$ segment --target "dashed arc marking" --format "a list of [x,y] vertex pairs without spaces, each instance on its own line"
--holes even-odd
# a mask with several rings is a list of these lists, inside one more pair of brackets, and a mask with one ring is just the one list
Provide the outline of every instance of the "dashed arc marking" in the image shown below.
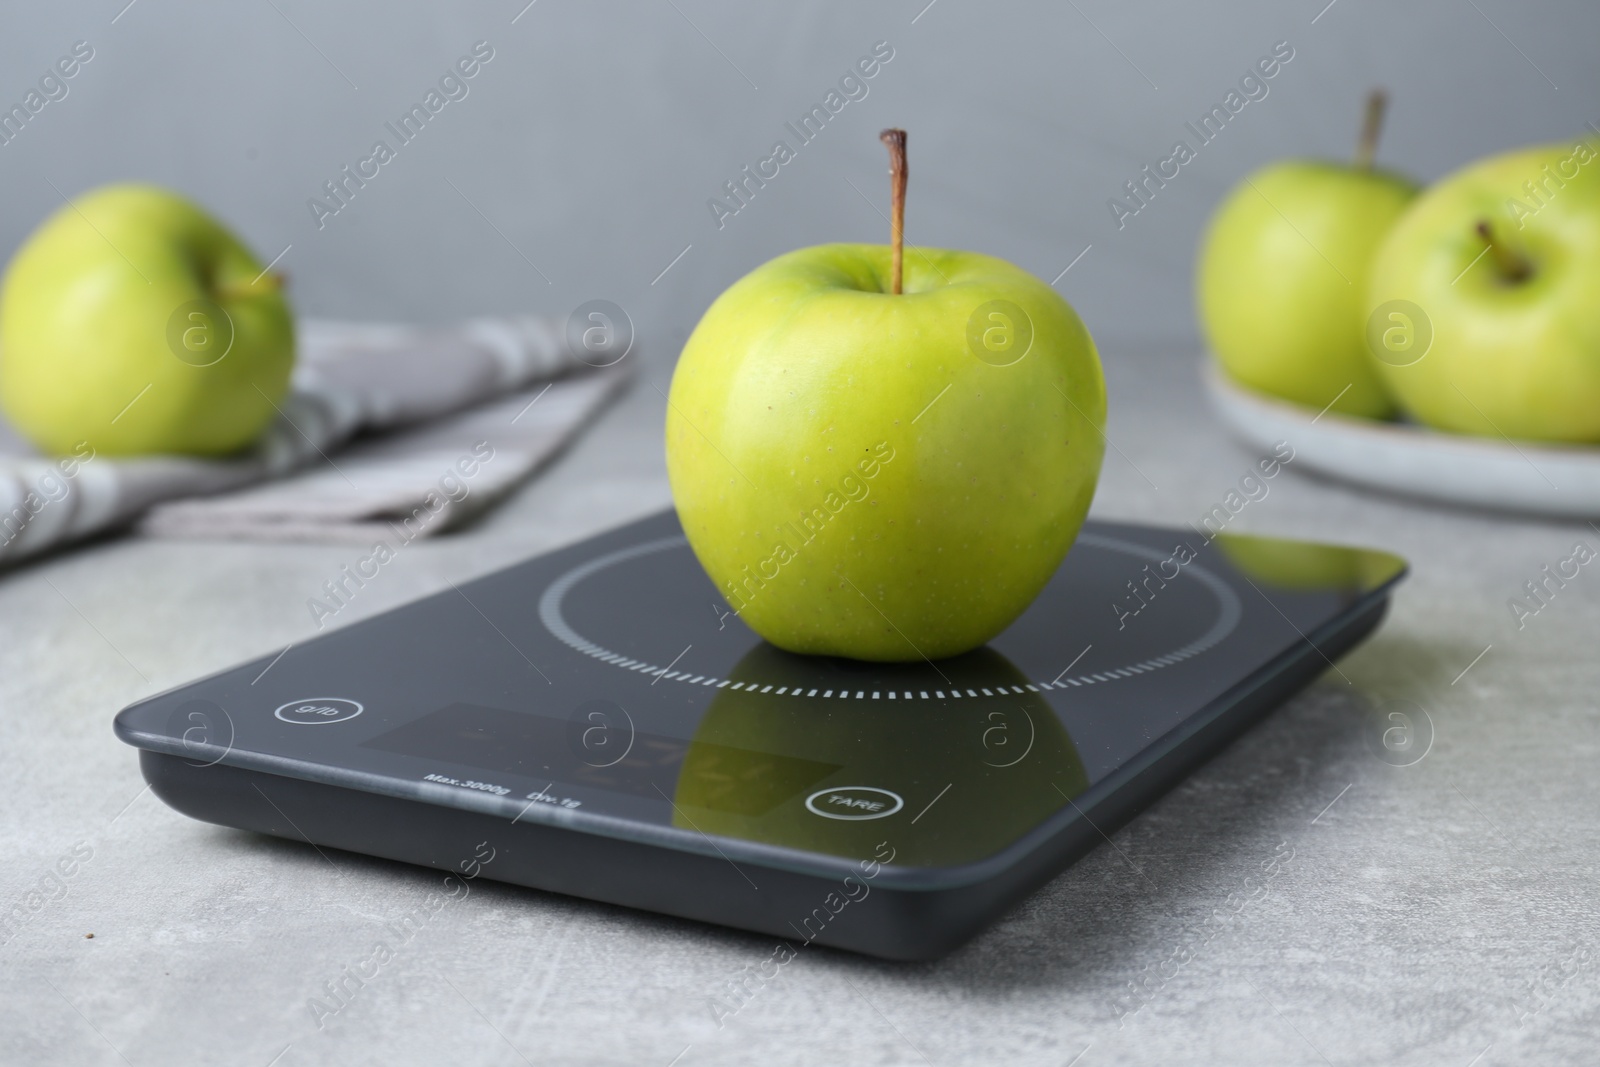
[[[568,571],[549,585],[539,599],[539,619],[555,638],[577,651],[598,660],[669,681],[771,695],[818,696],[816,688],[802,694],[803,686],[773,689],[775,685],[688,674],[627,657],[583,637],[565,620],[561,601],[574,586],[595,573],[628,560],[688,545],[681,535],[642,543],[595,558]],[[1233,632],[1243,614],[1237,593],[1221,579],[1198,563],[1185,564],[1180,572],[1201,582],[1218,598],[1219,614],[1211,627],[1197,639],[1171,652],[1110,670],[1051,681],[1032,680],[1023,687],[1016,685],[982,688],[982,695],[1051,691],[1100,684],[1159,670],[1183,662],[1212,648]],[[1169,557],[1142,545],[1093,534],[1083,534],[1078,542],[1156,562],[1165,561]],[[836,699],[947,700],[945,690],[923,691],[873,691],[869,697],[865,690],[838,690]],[[977,698],[981,695],[974,689],[950,689],[948,699]],[[835,699],[835,690],[822,692],[820,699]]]

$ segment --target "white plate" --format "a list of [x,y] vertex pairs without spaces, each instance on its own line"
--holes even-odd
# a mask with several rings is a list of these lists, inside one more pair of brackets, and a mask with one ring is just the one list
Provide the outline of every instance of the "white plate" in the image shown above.
[[1572,518],[1600,517],[1600,446],[1555,446],[1440,433],[1412,425],[1356,418],[1329,412],[1322,414],[1247,389],[1229,380],[1209,358],[1201,374],[1217,414],[1235,435],[1252,446],[1269,452],[1278,441],[1287,441],[1296,450],[1293,463],[1350,483],[1409,497],[1487,509]]

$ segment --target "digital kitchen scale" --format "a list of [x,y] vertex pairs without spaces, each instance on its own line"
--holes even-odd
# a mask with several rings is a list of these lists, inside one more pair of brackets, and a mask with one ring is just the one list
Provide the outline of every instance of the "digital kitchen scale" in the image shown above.
[[766,644],[733,615],[690,551],[674,513],[665,512],[127,707],[116,717],[116,735],[139,748],[143,775],[167,805],[200,820],[774,935],[794,946],[812,942],[894,959],[932,959],[963,943],[1096,844],[1376,628],[1406,564],[1386,552],[1091,521],[1035,604],[988,647],[940,662],[880,664],[793,655]]

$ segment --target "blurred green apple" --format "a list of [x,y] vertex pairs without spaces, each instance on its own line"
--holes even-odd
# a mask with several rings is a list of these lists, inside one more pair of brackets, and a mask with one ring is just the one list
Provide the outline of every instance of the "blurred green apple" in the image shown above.
[[1376,256],[1367,301],[1374,323],[1373,364],[1406,410],[1423,423],[1444,431],[1553,442],[1600,443],[1600,166],[1599,137],[1593,144],[1580,141],[1529,148],[1478,161],[1440,182],[1414,204],[1389,235]]
[[280,284],[232,234],[198,207],[170,191],[147,185],[124,184],[99,188],[60,208],[27,239],[8,266],[0,293],[0,406],[15,428],[45,453],[66,453],[85,440],[101,455],[176,453],[219,455],[236,451],[258,437],[287,391],[294,355],[294,324]]
[[[674,825],[710,834],[853,857],[870,856],[876,843],[892,837],[899,864],[947,865],[977,861],[1012,841],[1087,788],[1089,779],[1074,742],[1042,695],[1007,693],[1003,686],[1023,687],[1029,680],[998,652],[985,647],[939,662],[940,679],[924,665],[883,665],[820,657],[799,657],[762,643],[744,656],[729,676],[735,681],[808,690],[817,696],[785,695],[721,688],[696,729],[680,770],[674,797]],[[851,787],[893,791],[906,805],[879,818],[845,819],[818,816],[827,790]],[[926,692],[938,686],[978,694],[959,698],[861,701],[822,696],[842,689]],[[935,808],[912,829],[912,820],[949,785],[952,803]]]
[[1369,265],[1374,251],[1419,189],[1405,176],[1372,168],[1372,158],[1383,108],[1382,94],[1372,95],[1357,161],[1352,165],[1306,160],[1284,161],[1259,170],[1233,190],[1214,215],[1202,243],[1197,268],[1197,295],[1201,322],[1211,349],[1226,372],[1243,385],[1314,408],[1373,418],[1391,415],[1394,405],[1369,362],[1364,333],[1364,304]]

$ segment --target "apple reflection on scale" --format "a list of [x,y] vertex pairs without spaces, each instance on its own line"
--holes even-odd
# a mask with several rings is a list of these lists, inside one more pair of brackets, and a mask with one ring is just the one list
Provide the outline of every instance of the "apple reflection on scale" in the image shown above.
[[[199,820],[457,872],[487,845],[495,852],[482,877],[858,952],[903,960],[940,957],[991,924],[1354,646],[1377,626],[1406,565],[1384,552],[1234,535],[1090,522],[1036,601],[1000,636],[974,652],[930,662],[878,663],[787,653],[763,641],[730,612],[689,548],[675,514],[668,511],[135,704],[116,717],[117,736],[140,749],[142,772],[165,803]],[[1146,590],[1137,615],[1118,609],[1132,582]]]

